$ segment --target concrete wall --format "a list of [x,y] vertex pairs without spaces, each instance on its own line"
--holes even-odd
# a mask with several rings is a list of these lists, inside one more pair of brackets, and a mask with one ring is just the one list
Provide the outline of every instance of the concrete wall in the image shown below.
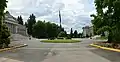
[[17,27],[17,34],[21,34],[22,35],[27,36],[27,30],[25,26],[19,24]]

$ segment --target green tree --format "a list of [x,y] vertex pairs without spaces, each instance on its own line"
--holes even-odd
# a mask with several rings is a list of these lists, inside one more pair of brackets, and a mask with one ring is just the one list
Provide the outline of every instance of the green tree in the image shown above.
[[78,33],[76,29],[74,32],[74,38],[77,38],[78,37]]
[[79,32],[78,37],[82,38],[82,33],[80,33]]
[[65,33],[65,37],[67,37],[67,33],[68,32],[64,31]]
[[66,33],[63,31],[61,31],[58,36],[59,37],[66,37]]
[[48,22],[46,23],[47,29],[46,28],[47,32],[48,38],[53,37],[57,37],[58,33],[59,29],[58,31],[58,26],[57,25],[53,23]]
[[20,17],[19,15],[17,19],[19,24],[23,25],[23,20],[21,14]]
[[29,35],[33,35],[32,34],[33,25],[36,23],[36,18],[34,14],[33,14],[31,15],[30,16],[28,20],[27,19],[27,23],[28,27],[27,25],[27,30]]
[[33,27],[33,34],[32,32],[33,36],[33,37],[40,38],[54,38],[58,36],[59,32],[59,26],[54,23],[46,22],[42,21],[44,22],[40,21],[38,21]]
[[10,43],[10,37],[9,39],[10,35],[10,31],[9,33],[8,28],[3,22],[5,13],[4,12],[4,11],[7,6],[6,2],[7,4],[7,1],[5,0],[0,0],[0,47],[1,49],[4,45],[4,47],[8,47],[8,46]]
[[26,22],[25,21],[25,26],[28,27],[28,23]]
[[70,35],[71,39],[73,36],[73,31],[71,27]]
[[33,27],[33,37],[40,38],[46,38],[46,27],[44,22],[40,21],[38,21]]
[[120,16],[119,11],[120,13],[120,6],[119,8],[120,4],[120,0],[95,0],[95,7],[96,5],[97,14],[95,15],[90,15],[95,18],[92,20],[92,22],[93,24],[96,29],[97,33],[101,33],[105,31],[107,31],[109,33],[108,40],[110,42],[114,42],[112,41],[116,42],[119,42],[120,40],[120,34],[119,36],[120,32],[119,33],[120,29],[120,26],[119,28],[120,24]]

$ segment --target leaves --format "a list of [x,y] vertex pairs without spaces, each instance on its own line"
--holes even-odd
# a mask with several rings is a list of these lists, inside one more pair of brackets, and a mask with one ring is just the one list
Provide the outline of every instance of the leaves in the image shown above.
[[72,27],[70,33],[71,39],[73,36],[73,32]]
[[74,38],[77,38],[78,37],[78,33],[76,29],[74,32]]
[[5,14],[4,11],[7,6],[6,2],[7,4],[7,1],[5,0],[0,0],[0,48],[2,48],[5,43],[5,47],[9,47],[7,46],[10,44],[10,40],[9,36],[10,38],[10,33],[7,26],[4,24],[3,23],[3,19]]
[[103,27],[98,29],[97,32],[98,33],[102,33],[102,32],[111,30],[111,27],[107,26],[103,26]]
[[119,33],[120,29],[119,25],[120,27],[120,13],[119,15],[120,11],[120,6],[119,8],[120,4],[120,0],[95,0],[95,5],[97,12],[97,14],[96,15],[92,14],[91,17],[95,18],[91,21],[94,27],[94,31],[95,31],[99,34],[105,31],[108,31],[109,33],[108,40],[111,41],[120,41],[119,37],[120,38],[119,34],[118,36],[117,34]]
[[29,35],[32,35],[33,30],[32,32],[33,27],[36,22],[36,18],[34,14],[30,15],[29,19],[27,21],[27,26],[26,24],[27,30]]
[[60,31],[59,27],[60,29],[60,27],[54,23],[46,22],[42,21],[44,22],[40,21],[39,21],[33,26],[33,30],[32,35],[37,38],[52,38],[57,37]]
[[23,24],[23,20],[21,14],[19,17],[18,15],[17,21],[18,19],[18,24],[24,25]]

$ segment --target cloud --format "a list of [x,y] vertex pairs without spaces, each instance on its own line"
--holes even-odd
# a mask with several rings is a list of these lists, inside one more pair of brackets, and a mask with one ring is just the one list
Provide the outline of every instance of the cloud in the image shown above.
[[91,24],[90,20],[91,22],[90,14],[92,14],[96,12],[95,9],[94,4],[94,0],[70,0],[72,1],[68,0],[8,0],[8,8],[5,10],[8,10],[13,16],[17,17],[18,15],[22,15],[25,22],[27,20],[30,14],[34,13],[36,17],[37,20],[45,20],[57,23],[59,23],[58,13],[59,9],[60,11],[61,9],[62,21],[63,26],[67,32],[69,32],[71,27],[72,28],[75,30],[78,30],[78,32],[82,32],[82,27],[86,25],[91,25]]

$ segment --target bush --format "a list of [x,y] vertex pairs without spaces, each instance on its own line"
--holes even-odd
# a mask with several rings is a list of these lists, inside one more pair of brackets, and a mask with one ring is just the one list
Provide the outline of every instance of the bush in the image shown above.
[[71,37],[69,35],[65,38],[67,39],[71,39]]
[[65,31],[64,33],[63,31],[59,33],[58,36],[59,37],[66,37]]
[[55,38],[56,37],[52,37],[48,38],[48,40],[54,40]]
[[9,39],[10,35],[10,31],[9,31],[7,26],[4,24],[2,26],[2,33],[1,31],[2,35],[2,36],[0,40],[1,40],[0,43],[0,48],[8,47],[8,46],[10,43],[10,37]]
[[56,37],[51,37],[50,40],[54,40],[55,38]]
[[56,39],[64,39],[64,37],[59,37]]

